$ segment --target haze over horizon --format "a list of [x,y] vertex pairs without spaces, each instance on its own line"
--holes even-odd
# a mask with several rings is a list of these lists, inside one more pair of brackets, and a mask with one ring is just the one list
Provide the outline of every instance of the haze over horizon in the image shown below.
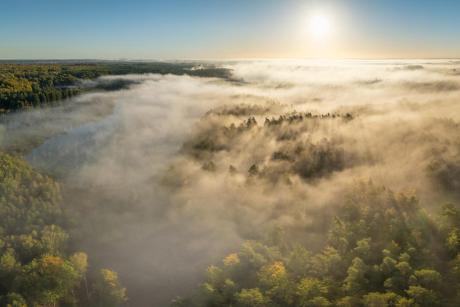
[[0,59],[142,59],[146,60],[221,59],[316,58],[332,59],[345,58],[369,59],[398,58],[460,58],[460,40],[455,32],[460,26],[460,2],[451,0],[439,2],[426,0],[393,1],[333,0],[319,1],[297,0],[211,1],[207,0],[191,1],[176,0],[170,1],[100,1],[94,2],[85,0],[72,3],[52,0],[40,1],[3,1],[0,6]]

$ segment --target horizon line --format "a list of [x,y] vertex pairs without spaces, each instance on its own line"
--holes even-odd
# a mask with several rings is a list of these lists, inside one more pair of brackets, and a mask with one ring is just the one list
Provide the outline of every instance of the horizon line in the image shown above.
[[254,57],[232,58],[173,58],[169,59],[161,58],[89,58],[0,58],[0,62],[41,61],[82,61],[80,62],[88,61],[127,62],[201,62],[207,62],[212,61],[217,62],[240,61],[288,61],[292,60],[303,61],[339,61],[350,60],[363,61],[406,60],[460,60],[460,56],[458,57],[383,57],[380,58],[376,57],[354,57],[332,58],[321,58],[307,57],[303,58],[297,57],[259,57],[261,58]]

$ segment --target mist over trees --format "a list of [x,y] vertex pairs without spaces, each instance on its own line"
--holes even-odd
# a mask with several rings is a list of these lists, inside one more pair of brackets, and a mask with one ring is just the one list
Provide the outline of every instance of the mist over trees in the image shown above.
[[[265,229],[267,222],[275,220],[274,216],[254,227],[254,221],[240,217],[236,220],[243,237],[256,238],[245,242],[241,249],[224,257],[220,264],[210,266],[206,272],[206,280],[191,298],[176,298],[173,305],[180,306],[458,306],[459,302],[460,276],[456,273],[459,259],[457,240],[460,213],[455,205],[449,203],[421,204],[414,192],[395,192],[383,186],[356,177],[356,181],[345,186],[340,198],[335,199],[322,210],[306,209],[309,218],[294,217],[287,223],[281,220]],[[232,113],[228,107],[208,112],[204,121],[199,124],[191,139],[184,144],[182,153],[197,163],[202,163],[202,170],[209,172],[227,172],[230,177],[241,176],[249,187],[262,184],[282,193],[293,193],[299,186],[297,179],[308,184],[314,184],[344,171],[369,167],[381,163],[377,146],[364,151],[358,147],[349,145],[364,142],[353,128],[351,136],[346,133],[347,127],[361,121],[360,115],[333,113],[320,114],[295,112],[269,117],[270,107],[260,111],[257,107],[249,105],[245,108],[239,104]],[[430,181],[431,188],[430,195],[438,194],[437,201],[455,200],[456,158],[449,155],[458,151],[457,123],[439,121],[430,124],[431,129],[443,129],[450,142],[439,152],[439,138],[426,158],[425,167],[417,170]],[[421,136],[427,132],[412,131],[418,147],[423,148],[434,140]],[[237,127],[215,117],[235,116],[243,119]],[[294,208],[295,202],[279,204],[288,208],[275,209],[274,214],[288,212]],[[252,148],[252,142],[256,147],[246,155],[244,148]],[[382,139],[387,137],[382,134],[379,143],[386,143]],[[447,154],[451,162],[443,161]],[[438,177],[438,173],[444,173],[443,179]],[[262,123],[249,114],[255,114]]]
[[321,249],[312,251],[308,244],[297,242],[288,231],[276,229],[263,240],[245,242],[239,251],[226,256],[218,266],[210,266],[206,273],[206,280],[192,299],[175,299],[174,306],[458,306],[460,299],[459,295],[460,277],[458,270],[460,258],[457,236],[460,229],[460,211],[450,204],[444,205],[437,216],[431,216],[421,208],[415,196],[395,192],[368,182],[359,182],[352,188],[338,208],[336,214],[327,229],[327,239]]
[[93,87],[89,81],[105,75],[145,74],[147,73],[189,75],[205,77],[218,77],[225,78],[229,77],[228,70],[208,65],[194,70],[195,64],[175,64],[158,62],[154,63],[148,62],[141,63],[111,62],[75,63],[58,61],[46,63],[41,62],[25,64],[5,61],[0,63],[0,113],[28,108],[48,105],[60,100],[64,100],[86,91],[95,89],[104,90],[117,90],[125,88],[131,83],[126,80],[118,79],[108,82],[100,82]]
[[119,284],[117,274],[111,270],[103,269],[96,276],[87,277],[88,255],[82,252],[72,252],[68,245],[69,236],[65,229],[67,221],[61,206],[61,197],[59,185],[50,178],[37,172],[20,159],[1,153],[0,158],[0,172],[2,179],[0,183],[0,218],[2,222],[0,229],[0,302],[2,306],[38,306],[75,305],[114,306],[126,301],[125,289]]
[[[232,75],[206,75],[200,79],[171,64],[180,73],[128,75],[107,75],[91,80],[91,88],[109,90],[83,93],[65,105],[5,114],[0,122],[0,142],[2,158],[0,205],[1,228],[0,281],[1,304],[105,306],[294,306],[459,306],[460,193],[459,77],[451,72],[459,65],[448,61],[416,61],[339,62],[327,65],[308,62],[258,61],[214,64],[217,71]],[[206,69],[195,64],[185,70],[205,74]]]

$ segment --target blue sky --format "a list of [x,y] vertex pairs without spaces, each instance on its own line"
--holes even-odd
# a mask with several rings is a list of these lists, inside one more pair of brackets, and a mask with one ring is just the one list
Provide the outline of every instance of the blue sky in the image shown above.
[[[80,0],[76,1],[56,0],[0,0],[0,58],[27,58],[38,59],[49,58],[166,59],[239,58],[298,58],[321,57],[376,58],[460,57],[460,0],[334,0],[171,0],[158,1],[136,0],[124,1],[110,0]],[[326,15],[331,24],[333,34],[321,43],[313,41],[305,29],[308,25],[308,19],[316,12]]]

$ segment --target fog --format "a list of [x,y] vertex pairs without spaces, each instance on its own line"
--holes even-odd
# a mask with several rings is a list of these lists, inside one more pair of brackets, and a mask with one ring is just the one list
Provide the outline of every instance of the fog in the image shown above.
[[[317,225],[323,221],[311,217],[318,211],[325,215],[333,214],[334,206],[354,181],[368,179],[398,191],[414,191],[428,210],[434,210],[441,204],[460,200],[460,63],[448,60],[410,61],[262,61],[221,63],[232,71],[232,80],[165,75],[103,77],[96,83],[118,78],[133,81],[128,89],[82,95],[56,107],[13,114],[2,119],[0,138],[2,149],[22,151],[32,165],[54,176],[62,185],[65,208],[72,220],[73,248],[87,252],[94,267],[109,267],[119,272],[122,283],[127,287],[131,306],[165,306],[177,295],[185,295],[199,283],[206,267],[237,247],[244,240],[266,236],[274,227],[281,226],[306,237],[305,229],[297,230],[298,225]],[[282,115],[287,116],[277,124],[264,124],[266,117],[272,123]],[[254,115],[257,125],[246,121]],[[301,114],[302,120],[287,117]],[[313,248],[322,242],[309,242]]]

